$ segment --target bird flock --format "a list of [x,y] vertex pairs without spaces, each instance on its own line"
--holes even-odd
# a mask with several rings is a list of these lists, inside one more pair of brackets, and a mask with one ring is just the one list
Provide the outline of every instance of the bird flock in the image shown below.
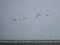
[[[42,16],[50,16],[46,13],[47,14],[36,13],[38,14],[34,14],[35,18],[40,18]],[[14,21],[18,21],[17,20],[19,21],[26,20],[30,17],[25,16],[27,17],[23,17],[19,19],[11,18],[10,19]]]

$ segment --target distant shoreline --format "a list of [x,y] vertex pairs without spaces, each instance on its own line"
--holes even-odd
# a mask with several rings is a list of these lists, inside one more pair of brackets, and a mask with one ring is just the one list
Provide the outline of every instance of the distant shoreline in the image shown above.
[[21,43],[24,42],[22,43],[27,42],[60,42],[60,40],[0,40],[0,42],[9,43]]

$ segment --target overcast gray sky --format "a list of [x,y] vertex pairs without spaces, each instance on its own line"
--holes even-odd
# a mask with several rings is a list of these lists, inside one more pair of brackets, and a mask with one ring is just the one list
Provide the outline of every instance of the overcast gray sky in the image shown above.
[[[51,39],[58,40],[56,39],[60,40],[60,0],[0,0],[0,40],[3,39],[7,39],[22,40],[33,40],[31,39],[36,40],[44,40],[49,39],[47,40]],[[35,14],[41,13],[43,15],[38,18],[35,17]],[[46,15],[46,11],[49,16],[43,16]],[[24,18],[27,17],[26,19]]]

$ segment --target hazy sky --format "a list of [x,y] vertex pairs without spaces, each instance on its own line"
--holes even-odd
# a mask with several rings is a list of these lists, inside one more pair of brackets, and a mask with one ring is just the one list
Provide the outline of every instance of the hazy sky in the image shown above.
[[[49,39],[47,40],[52,39],[56,40],[59,39],[60,41],[60,0],[0,0],[0,41],[1,39],[5,39],[9,40],[7,39],[20,40],[33,40],[31,39],[36,40],[44,40]],[[36,16],[34,15],[39,13],[41,13],[43,16],[41,16],[38,18],[34,17]],[[46,11],[49,16],[45,16],[43,15],[46,15]]]

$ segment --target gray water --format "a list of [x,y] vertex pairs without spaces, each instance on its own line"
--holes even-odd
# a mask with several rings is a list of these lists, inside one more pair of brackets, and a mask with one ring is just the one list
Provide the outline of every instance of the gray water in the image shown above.
[[[0,40],[60,40],[60,0],[0,0]],[[39,15],[36,17],[37,14],[41,13],[40,14],[42,15]],[[45,15],[48,14],[48,16]]]

